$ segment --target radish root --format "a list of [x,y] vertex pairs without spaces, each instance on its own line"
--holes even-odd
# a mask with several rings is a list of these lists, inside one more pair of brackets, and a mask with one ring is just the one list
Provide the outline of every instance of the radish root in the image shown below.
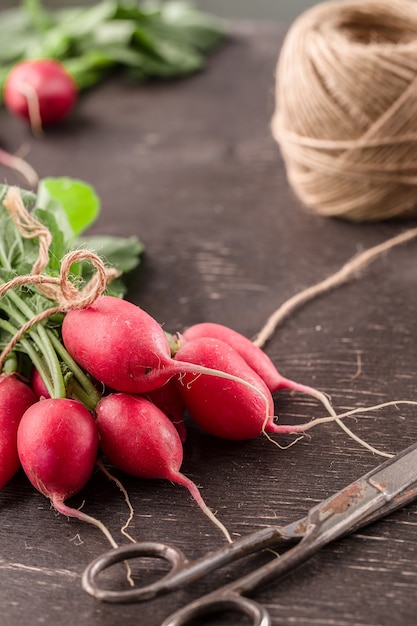
[[[417,401],[409,400],[394,400],[367,407],[359,407],[334,416],[333,415],[320,418],[316,418],[305,424],[301,425],[288,425],[277,426],[277,429],[280,429],[282,433],[290,434],[293,433],[304,433],[308,430],[318,425],[336,421],[341,426],[357,441],[366,447],[372,452],[387,458],[392,458],[394,454],[380,451],[375,448],[354,435],[342,422],[343,419],[361,413],[366,413],[388,407],[402,405],[408,405],[417,406]],[[301,438],[297,438],[295,443]],[[265,434],[270,438],[266,432]]]
[[61,500],[54,498],[51,499],[52,504],[57,511],[65,516],[75,518],[84,521],[93,525],[100,529],[105,536],[108,540],[113,548],[117,548],[118,545],[111,534],[108,528],[99,520],[79,510],[74,508],[67,505]]
[[[55,509],[60,513],[68,517],[72,517],[91,524],[95,526],[101,530],[110,543],[113,548],[117,548],[118,545],[111,534],[109,530],[100,520],[82,512],[78,509],[70,507],[60,500],[52,499],[51,502]],[[131,567],[128,561],[124,561],[127,569],[127,580],[130,586],[134,587],[134,582],[132,575]]]
[[[352,258],[347,262],[336,272],[320,282],[305,289],[286,300],[266,321],[264,325],[253,340],[254,345],[261,349],[272,336],[279,325],[293,312],[298,308],[322,294],[338,287],[350,279],[379,256],[390,249],[414,239],[417,235],[417,226],[399,234],[367,250]],[[334,421],[355,441],[372,452],[385,457],[392,456],[387,453],[378,450],[360,438],[347,427],[341,420],[349,414],[337,415],[326,395],[318,390],[308,387],[299,386],[298,390],[316,397],[328,410],[330,417],[314,420],[307,425],[301,426],[277,426],[276,432],[301,432],[317,424],[330,421]],[[369,409],[380,408],[378,405]]]
[[129,510],[129,516],[126,522],[120,530],[123,535],[133,543],[136,543],[136,540],[126,531],[133,519],[134,515],[134,510],[132,505],[127,491],[119,479],[112,474],[104,465],[101,460],[98,460],[97,463],[98,468],[105,474],[107,478],[116,484],[119,489],[122,493]]
[[[372,452],[382,456],[387,456],[384,452],[380,451],[372,446],[362,439],[352,431],[340,420],[327,395],[319,390],[312,387],[290,381],[292,390],[300,392],[315,398],[320,401],[331,417],[329,417],[328,421],[336,421],[345,433],[355,441]],[[282,433],[282,432],[286,433],[290,427],[284,426],[275,426],[275,432]],[[287,379],[283,379],[284,383]],[[294,427],[297,428],[304,428],[302,427]],[[300,430],[295,431],[300,433]]]
[[233,543],[233,541],[228,530],[227,529],[206,504],[197,487],[193,481],[192,481],[182,473],[176,473],[175,476],[175,480],[178,484],[183,486],[187,488],[191,495],[205,515],[219,528],[226,538],[229,543]]

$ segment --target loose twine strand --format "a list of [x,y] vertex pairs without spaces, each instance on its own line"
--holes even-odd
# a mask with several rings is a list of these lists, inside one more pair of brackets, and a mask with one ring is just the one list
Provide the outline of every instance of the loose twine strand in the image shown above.
[[[35,285],[40,293],[57,304],[39,313],[22,325],[0,354],[0,371],[2,370],[7,357],[27,331],[35,325],[57,313],[65,313],[71,309],[84,308],[92,304],[104,291],[108,283],[120,273],[113,268],[107,268],[100,257],[90,250],[75,250],[68,253],[62,258],[59,277],[54,277],[43,273],[49,261],[49,248],[52,241],[52,236],[49,230],[30,213],[26,210],[18,188],[11,187],[2,203],[11,216],[21,236],[28,239],[39,238],[39,249],[38,256],[34,263],[30,274],[18,276],[0,286],[0,298],[6,294],[10,289],[30,284]],[[87,259],[94,267],[96,271],[88,282],[79,290],[69,278],[72,264]]]
[[263,347],[272,336],[279,324],[298,308],[312,299],[341,285],[349,280],[357,274],[362,269],[383,253],[399,245],[407,242],[417,237],[417,227],[407,230],[389,239],[366,250],[349,260],[336,272],[317,283],[297,293],[288,299],[269,316],[263,326],[257,334],[253,341],[256,346]]
[[278,143],[285,163],[288,180],[295,193],[305,206],[324,216],[337,216],[356,221],[372,221],[390,218],[417,215],[417,3],[410,0],[343,0],[319,3],[296,19],[286,35],[276,68],[276,106],[271,123],[272,134]]

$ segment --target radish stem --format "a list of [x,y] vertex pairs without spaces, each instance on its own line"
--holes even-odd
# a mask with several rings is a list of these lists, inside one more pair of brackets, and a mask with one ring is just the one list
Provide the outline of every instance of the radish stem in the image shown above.
[[78,519],[89,523],[99,528],[108,540],[113,548],[117,548],[118,546],[107,527],[99,520],[89,515],[84,513],[77,509],[70,507],[64,503],[61,499],[52,497],[51,501],[55,509],[60,513],[66,516]]
[[70,355],[61,342],[52,330],[48,328],[47,332],[51,342],[59,356],[71,372],[82,388],[88,397],[88,408],[93,410],[101,398],[101,395],[89,378]]

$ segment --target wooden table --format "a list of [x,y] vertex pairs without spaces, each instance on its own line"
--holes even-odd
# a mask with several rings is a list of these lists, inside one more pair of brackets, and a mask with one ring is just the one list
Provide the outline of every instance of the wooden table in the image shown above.
[[[138,86],[117,78],[84,95],[72,120],[35,140],[25,126],[0,111],[1,144],[11,152],[27,145],[27,158],[42,176],[74,176],[93,184],[102,198],[102,216],[92,232],[139,236],[147,247],[142,266],[130,276],[128,298],[152,314],[167,330],[178,331],[197,321],[217,321],[253,337],[274,309],[290,296],[337,270],[349,257],[415,224],[395,222],[367,225],[317,217],[300,206],[288,184],[278,148],[271,137],[269,125],[274,105],[274,70],[284,32],[283,25],[234,24],[232,40],[211,58],[206,71],[184,80]],[[409,243],[379,258],[356,279],[300,309],[278,329],[265,348],[283,374],[329,393],[338,412],[397,399],[416,399],[416,282],[415,243]],[[86,564],[109,547],[98,529],[57,515],[20,473],[4,488],[1,497],[0,622],[2,626],[45,624],[100,626],[126,625],[157,626],[170,612],[218,584],[231,579],[236,571],[232,567],[173,595],[144,605],[111,605],[98,603],[81,590],[80,579]],[[264,438],[243,442],[218,441],[190,425],[182,471],[197,482],[205,499],[236,537],[266,526],[285,523],[305,514],[308,508],[383,461],[348,438],[335,423],[318,427],[291,448],[279,449]],[[386,626],[415,624],[417,609],[417,503],[321,551],[296,572],[256,594],[267,607],[276,626]],[[168,541],[195,558],[222,544],[223,538],[190,498],[186,490],[168,482],[139,480],[120,474],[136,512],[130,530],[136,539]],[[417,438],[417,416],[414,408],[402,407],[364,414],[348,422],[358,435],[384,451],[397,452]],[[85,490],[71,502],[103,520],[117,536],[129,513],[119,490],[98,471]],[[276,410],[282,422],[303,422],[325,414],[319,403],[309,398],[284,392],[276,396]],[[239,573],[266,560],[263,554],[238,567]],[[8,171],[2,171],[3,180],[18,182]],[[215,624],[237,624],[233,615]],[[292,438],[284,436],[279,442],[285,446]]]

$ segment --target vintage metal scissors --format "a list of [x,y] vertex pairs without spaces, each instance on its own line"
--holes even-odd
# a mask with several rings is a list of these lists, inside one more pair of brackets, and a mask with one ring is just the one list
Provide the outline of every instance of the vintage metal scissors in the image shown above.
[[[305,517],[288,525],[267,527],[245,536],[198,559],[190,562],[180,550],[166,544],[155,542],[143,542],[126,545],[111,550],[90,563],[83,575],[82,586],[89,594],[102,601],[121,603],[146,601],[174,591],[225,565],[258,551],[284,544],[297,544],[254,571],[190,603],[167,618],[161,626],[183,626],[198,617],[230,610],[244,614],[252,619],[253,626],[271,626],[271,620],[267,610],[254,600],[244,597],[269,582],[288,573],[330,542],[386,515],[417,497],[417,447],[416,443],[317,505],[313,507]],[[172,565],[171,570],[156,582],[143,587],[119,591],[100,588],[97,581],[100,572],[114,564],[129,559],[143,556],[154,557],[167,561]]]

